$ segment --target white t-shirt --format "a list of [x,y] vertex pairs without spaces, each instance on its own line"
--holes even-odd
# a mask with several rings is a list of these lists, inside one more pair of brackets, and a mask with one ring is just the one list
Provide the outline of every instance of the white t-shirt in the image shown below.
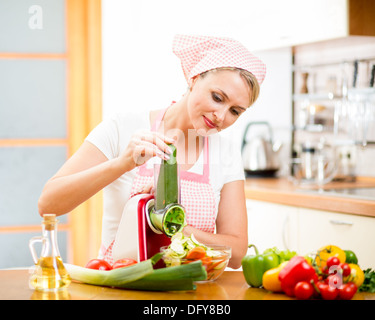
[[[94,145],[109,159],[116,158],[127,146],[132,135],[139,130],[150,130],[149,112],[142,112],[136,113],[117,114],[99,124],[85,139]],[[220,133],[209,136],[209,178],[215,195],[216,209],[217,214],[221,190],[224,184],[233,181],[240,180],[244,180],[244,173],[240,149],[235,146],[228,138],[223,136]],[[103,200],[102,243],[107,248],[115,238],[125,203],[129,199],[133,180],[135,176],[137,168],[126,173],[103,189]],[[202,174],[203,170],[203,153],[202,151],[197,161],[189,171],[195,173]],[[150,163],[156,159],[149,159]]]

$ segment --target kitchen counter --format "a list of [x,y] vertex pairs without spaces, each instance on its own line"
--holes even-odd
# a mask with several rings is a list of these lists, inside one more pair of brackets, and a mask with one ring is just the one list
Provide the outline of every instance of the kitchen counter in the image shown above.
[[331,182],[321,187],[311,186],[300,187],[295,185],[286,178],[260,178],[252,177],[245,180],[245,192],[248,199],[271,202],[287,205],[314,209],[338,212],[366,216],[375,217],[375,198],[359,196],[349,191],[358,190],[375,190],[375,178],[360,177],[354,182]]
[[[27,269],[14,269],[12,270],[0,270],[0,300],[56,300],[60,299],[75,300],[295,300],[283,294],[275,294],[260,288],[252,288],[248,286],[241,271],[225,271],[221,277],[215,281],[210,283],[197,283],[197,287],[195,291],[176,292],[159,292],[128,290],[96,286],[73,282],[70,285],[67,289],[59,293],[43,293],[29,289],[28,282],[29,273]],[[353,299],[356,300],[375,300],[375,294],[361,292],[356,294]]]

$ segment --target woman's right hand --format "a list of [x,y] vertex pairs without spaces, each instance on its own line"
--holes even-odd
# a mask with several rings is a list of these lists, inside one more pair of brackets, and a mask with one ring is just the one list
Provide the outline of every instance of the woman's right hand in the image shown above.
[[157,156],[163,159],[167,159],[170,153],[167,143],[174,143],[174,140],[163,135],[161,133],[144,131],[134,134],[125,150],[116,158],[108,161],[106,157],[99,149],[86,140],[75,153],[46,184],[39,199],[38,204],[40,214],[53,212],[59,215],[69,212],[125,173],[136,167],[141,165],[151,158]]
[[142,165],[146,162],[151,158],[156,156],[162,159],[167,160],[169,159],[169,155],[172,151],[167,144],[172,144],[175,142],[174,139],[168,137],[158,132],[146,131],[139,131],[132,136],[128,145],[125,150],[121,153],[119,157],[122,162],[127,165],[128,168],[134,168],[138,166]]

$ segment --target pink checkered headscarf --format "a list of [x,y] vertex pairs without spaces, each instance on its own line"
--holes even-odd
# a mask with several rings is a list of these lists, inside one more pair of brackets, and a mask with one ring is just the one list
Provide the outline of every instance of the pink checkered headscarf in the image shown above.
[[247,70],[255,76],[260,86],[264,79],[266,74],[266,66],[261,60],[252,54],[239,42],[229,38],[206,36],[184,35],[176,35],[173,40],[172,50],[180,60],[185,77],[187,81],[197,75],[209,70],[222,67],[232,67]]

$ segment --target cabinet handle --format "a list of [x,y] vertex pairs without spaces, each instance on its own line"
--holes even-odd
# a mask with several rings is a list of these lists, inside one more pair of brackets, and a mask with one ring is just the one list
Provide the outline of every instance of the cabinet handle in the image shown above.
[[289,250],[289,246],[287,240],[287,229],[289,222],[289,216],[286,216],[286,217],[283,223],[282,234],[282,238],[285,249]]
[[351,222],[344,221],[338,220],[330,220],[330,223],[336,225],[342,225],[351,226],[355,223]]

